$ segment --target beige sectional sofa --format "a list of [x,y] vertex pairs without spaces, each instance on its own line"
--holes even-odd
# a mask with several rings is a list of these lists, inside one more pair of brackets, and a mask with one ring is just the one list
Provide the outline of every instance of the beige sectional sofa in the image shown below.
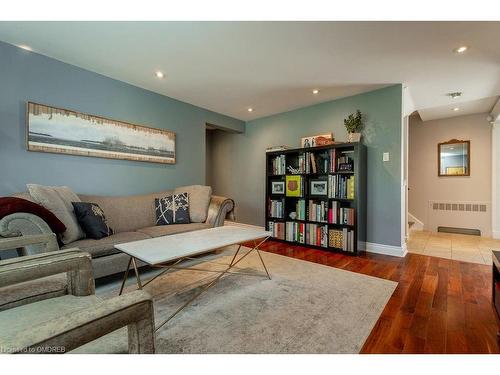
[[[155,221],[154,199],[164,197],[174,192],[170,191],[161,192],[143,195],[114,197],[106,196],[78,195],[82,201],[96,203],[103,209],[109,225],[114,231],[113,235],[98,240],[90,239],[82,239],[66,244],[62,248],[67,249],[76,247],[91,254],[94,273],[94,277],[98,278],[124,271],[127,265],[128,257],[114,248],[115,244],[197,230],[223,225],[225,218],[233,215],[234,203],[231,199],[212,195],[209,204],[205,222],[156,226]],[[50,233],[50,227],[38,217],[27,213],[16,213],[5,217],[0,220],[0,236],[7,237],[19,235]],[[35,246],[24,249],[24,255],[34,254],[44,250]],[[25,199],[32,200],[28,192],[14,195]],[[190,209],[200,209],[200,207],[193,207],[190,201]]]

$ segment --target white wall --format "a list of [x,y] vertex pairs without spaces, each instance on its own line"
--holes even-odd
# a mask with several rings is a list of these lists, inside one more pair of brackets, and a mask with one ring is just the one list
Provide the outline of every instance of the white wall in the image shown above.
[[500,190],[500,119],[492,127],[492,213],[493,211],[492,220],[492,236],[495,238],[500,238],[500,199],[499,194]]
[[[429,225],[429,201],[474,202],[487,202],[489,210],[491,206],[492,182],[492,133],[491,126],[487,120],[489,114],[485,113],[424,122],[418,117],[410,117],[409,136],[409,212],[424,223],[425,228],[433,230]],[[437,144],[451,139],[470,140],[471,174],[467,177],[438,177]],[[491,236],[491,214],[478,216],[481,222],[471,223],[470,217],[456,213],[455,217],[463,218],[461,225],[463,227],[481,229],[483,235]],[[458,226],[455,223],[448,226]]]

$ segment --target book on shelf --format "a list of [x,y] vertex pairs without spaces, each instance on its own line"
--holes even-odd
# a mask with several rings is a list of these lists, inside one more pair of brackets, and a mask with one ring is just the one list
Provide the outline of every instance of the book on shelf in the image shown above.
[[298,199],[296,203],[296,211],[297,217],[295,217],[299,220],[306,220],[306,203],[305,199]]
[[355,175],[328,175],[328,198],[349,199],[355,199]]
[[286,223],[269,221],[268,224],[268,230],[272,233],[272,237],[279,239],[284,239],[285,237],[285,224]]
[[336,171],[336,161],[335,163],[336,157],[336,148],[334,148],[329,150],[329,154],[330,164],[329,172],[331,173],[335,173]]
[[321,173],[325,174],[329,172],[330,161],[329,156],[327,151],[320,153],[310,152],[306,152],[299,154],[296,158],[296,162],[291,160],[290,159],[290,164],[287,168],[290,174],[300,174]]
[[286,196],[289,197],[301,197],[303,196],[304,188],[304,179],[299,175],[287,175],[286,178]]
[[309,223],[306,226],[306,243],[312,245],[324,247],[328,247],[328,228],[326,225],[322,225]]
[[306,228],[306,224],[304,223],[289,221],[290,222],[286,222],[286,240],[289,241],[294,242],[305,243],[306,236],[305,234]]
[[353,159],[349,157],[350,156],[343,154],[345,155],[340,156],[336,161],[337,167],[337,171],[340,172],[352,172],[354,169],[354,164]]
[[268,208],[268,213],[269,217],[276,218],[283,218],[284,216],[284,201],[282,200],[275,200],[269,199]]
[[309,200],[308,209],[308,220],[311,221],[323,222],[327,222],[328,210],[328,202],[324,200],[319,201],[311,200],[313,199]]
[[339,224],[354,225],[355,223],[354,216],[355,218],[355,209],[347,207],[341,207],[340,202],[336,201],[332,201],[331,206],[328,211],[328,223]]
[[321,225],[309,223],[303,223],[291,221],[286,222],[286,240],[291,242],[295,242],[312,245],[324,247],[328,247],[328,227],[325,225]]
[[354,234],[354,230],[346,228],[340,229],[329,229],[329,246],[334,248],[341,249],[347,252],[355,252],[355,245],[354,241],[355,237]]
[[271,174],[276,175],[282,175],[286,173],[285,164],[285,155],[279,155],[271,159]]

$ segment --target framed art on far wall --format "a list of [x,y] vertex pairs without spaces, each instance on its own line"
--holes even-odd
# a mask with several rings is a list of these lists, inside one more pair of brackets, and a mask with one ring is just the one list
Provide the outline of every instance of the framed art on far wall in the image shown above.
[[132,124],[125,122],[35,103],[28,102],[26,114],[26,141],[28,151],[33,151],[108,158],[171,164],[176,163],[176,154],[175,145],[176,141],[175,132]]

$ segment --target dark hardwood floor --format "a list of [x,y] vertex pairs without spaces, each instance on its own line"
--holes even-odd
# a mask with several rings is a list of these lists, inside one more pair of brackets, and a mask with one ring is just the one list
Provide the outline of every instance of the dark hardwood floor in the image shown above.
[[499,353],[500,349],[496,334],[499,327],[499,322],[491,300],[491,266],[456,261],[414,254],[409,254],[404,258],[393,257],[367,253],[354,257],[272,241],[268,241],[261,246],[262,250],[364,274],[399,282],[397,287],[363,347],[361,353]]

